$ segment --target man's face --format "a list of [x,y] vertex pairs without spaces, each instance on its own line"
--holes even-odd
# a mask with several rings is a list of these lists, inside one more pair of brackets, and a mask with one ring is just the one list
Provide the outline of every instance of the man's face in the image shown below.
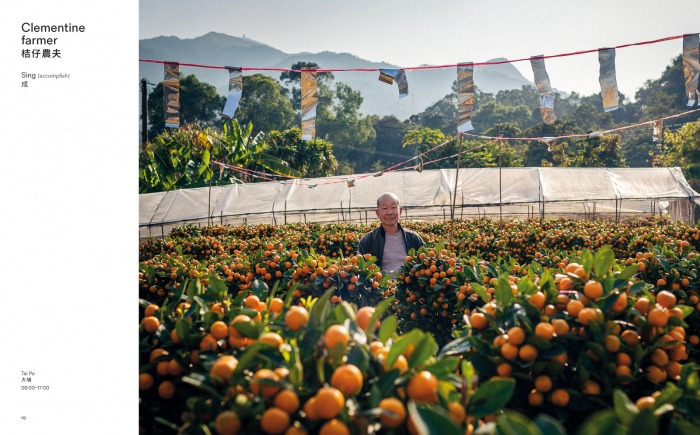
[[380,202],[378,209],[377,208],[376,213],[380,221],[384,226],[388,226],[393,227],[398,223],[401,211],[401,209],[395,200],[388,198]]

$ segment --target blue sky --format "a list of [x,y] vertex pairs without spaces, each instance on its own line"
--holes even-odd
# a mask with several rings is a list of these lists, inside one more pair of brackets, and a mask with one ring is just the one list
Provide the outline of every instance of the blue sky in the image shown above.
[[[480,62],[499,57],[514,59],[540,54],[551,55],[645,41],[700,31],[697,15],[698,0],[663,2],[644,0],[591,0],[587,1],[450,0],[435,1],[413,0],[357,1],[207,0],[194,2],[190,0],[142,0],[139,4],[139,37],[143,39],[162,35],[192,38],[213,31],[254,39],[289,53],[329,51],[351,53],[370,61],[385,61],[404,67],[426,64],[439,65],[468,61]],[[617,78],[620,91],[631,97],[646,80],[658,78],[674,57],[682,53],[681,39],[656,44],[617,50]],[[593,53],[546,61],[553,87],[566,91],[575,91],[587,95],[599,91],[597,54]],[[532,72],[528,61],[513,64],[530,80]],[[252,67],[264,67],[268,65],[245,65]]]

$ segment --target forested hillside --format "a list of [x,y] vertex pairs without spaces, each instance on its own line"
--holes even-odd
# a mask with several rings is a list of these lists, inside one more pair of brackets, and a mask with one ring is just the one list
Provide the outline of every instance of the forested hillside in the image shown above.
[[[141,192],[200,186],[208,183],[215,171],[210,166],[211,159],[263,172],[292,174],[307,177],[380,171],[428,150],[455,137],[457,121],[456,92],[450,92],[421,112],[405,119],[392,115],[367,115],[360,110],[366,96],[330,73],[319,74],[316,141],[300,141],[299,74],[284,72],[278,78],[257,74],[244,76],[242,98],[234,119],[224,133],[224,122],[219,116],[225,100],[212,85],[202,82],[194,74],[181,77],[180,92],[182,132],[163,130],[162,83],[152,87],[148,98],[149,140],[141,149]],[[663,139],[655,142],[650,124],[596,137],[569,138],[548,143],[540,141],[487,141],[467,136],[426,154],[423,159],[431,169],[456,166],[456,154],[461,152],[461,167],[508,166],[640,167],[663,166],[681,166],[692,184],[700,174],[700,130],[697,112],[667,121],[663,126]],[[542,122],[537,91],[532,85],[488,94],[476,87],[473,134],[514,138],[538,138],[590,133],[662,118],[688,110],[681,56],[677,56],[658,79],[648,81],[632,96],[620,95],[620,108],[611,112],[603,112],[601,95],[555,94],[556,122],[549,126]],[[244,174],[217,173],[214,183],[265,181],[265,177],[254,177]],[[298,62],[288,66],[294,69],[319,66],[312,62]],[[323,162],[305,166],[304,161]]]

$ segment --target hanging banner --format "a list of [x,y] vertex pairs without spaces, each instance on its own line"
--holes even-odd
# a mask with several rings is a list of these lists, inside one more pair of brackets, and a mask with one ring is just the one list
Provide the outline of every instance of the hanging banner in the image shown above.
[[164,63],[164,71],[163,90],[164,100],[165,126],[171,128],[178,128],[180,124],[179,119],[179,110],[180,106],[179,101],[179,91],[180,85],[179,80],[180,76],[178,63]]
[[472,61],[467,63],[459,64],[457,68],[457,93],[458,122],[457,131],[460,133],[473,130],[471,119],[473,114],[474,98],[473,65]]
[[394,83],[394,80],[398,71],[397,69],[380,69],[379,74],[379,80],[390,85]]
[[616,78],[615,57],[615,49],[613,48],[598,49],[598,55],[600,67],[599,72],[599,79],[604,111],[609,112],[619,108],[619,95]]
[[405,70],[401,69],[381,69],[379,72],[379,80],[383,82],[391,85],[395,80],[398,86],[399,92],[399,98],[403,98],[408,96],[408,85]]
[[233,118],[239,104],[242,94],[243,83],[242,70],[240,67],[232,67],[226,66],[229,73],[229,90],[228,95],[222,114],[225,118]]
[[316,109],[318,101],[317,88],[317,82],[316,71],[308,70],[302,70],[301,75],[301,113],[302,131],[301,140],[314,140],[316,132],[315,126],[316,118]]
[[683,35],[683,67],[685,79],[686,94],[688,97],[688,101],[687,106],[693,106],[698,97],[698,89],[700,73],[700,41],[699,34]]
[[534,75],[535,82],[540,98],[540,107],[543,120],[545,124],[553,124],[556,120],[556,115],[554,111],[554,94],[552,90],[550,80],[546,71],[543,56],[541,55],[530,58],[530,60]]
[[407,96],[408,96],[408,87],[407,78],[404,70],[402,68],[398,73],[396,77],[396,79],[399,91],[399,98],[403,98]]
[[662,142],[663,140],[663,120],[655,120],[653,126],[653,141],[656,142]]

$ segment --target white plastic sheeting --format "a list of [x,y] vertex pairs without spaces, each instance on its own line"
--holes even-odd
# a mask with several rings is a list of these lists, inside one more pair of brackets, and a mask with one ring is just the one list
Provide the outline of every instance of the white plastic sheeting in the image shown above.
[[700,195],[691,188],[679,168],[462,168],[455,187],[456,169],[388,172],[376,177],[370,174],[247,184],[238,184],[208,188],[188,189],[140,195],[140,237],[166,235],[173,226],[186,223],[201,224],[239,224],[307,222],[371,222],[375,219],[376,198],[384,192],[394,192],[400,197],[405,219],[414,220],[450,219],[453,199],[456,218],[489,217],[494,218],[570,216],[588,218],[602,216],[618,218],[630,214],[668,214],[675,220],[693,221],[693,204],[700,203]]

